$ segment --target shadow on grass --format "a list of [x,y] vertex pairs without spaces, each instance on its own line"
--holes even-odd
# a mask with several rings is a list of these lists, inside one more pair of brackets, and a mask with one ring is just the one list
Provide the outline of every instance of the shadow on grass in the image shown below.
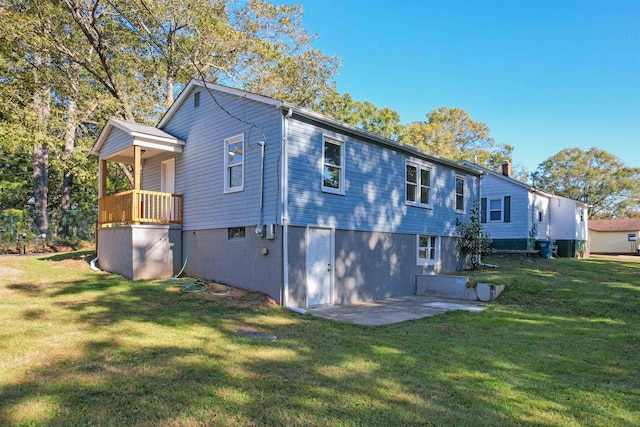
[[53,261],[76,260],[80,260],[85,261],[88,263],[95,258],[96,254],[95,250],[84,250],[80,251],[77,251],[60,253],[55,255],[50,255],[44,256],[38,259],[45,261]]

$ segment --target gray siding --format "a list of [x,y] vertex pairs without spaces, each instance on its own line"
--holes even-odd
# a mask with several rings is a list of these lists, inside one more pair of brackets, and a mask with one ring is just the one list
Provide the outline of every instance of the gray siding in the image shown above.
[[[487,233],[488,232],[491,238],[499,239],[516,238],[525,239],[529,237],[531,218],[529,194],[528,190],[515,184],[491,175],[485,175],[481,181],[481,198],[487,198],[487,222],[482,225]],[[489,200],[497,198],[503,200],[503,217],[504,215],[504,196],[510,196],[510,222],[504,222],[504,220],[497,222],[490,221],[489,216]]]
[[100,150],[100,158],[105,158],[120,151],[129,147],[132,142],[132,138],[125,132],[113,126],[106,140]]
[[[417,265],[417,243],[415,235],[409,234],[335,230],[334,289],[334,303],[340,305],[374,300],[392,296],[403,296],[415,294],[415,275],[420,274],[433,274],[457,271],[464,267],[464,261],[458,257],[455,247],[455,238],[441,238],[441,262],[437,265]],[[305,238],[305,229],[301,227],[289,227],[289,304],[293,306],[304,307],[306,303]]]
[[[194,92],[200,90],[200,107],[194,108],[193,103],[193,91],[163,130],[186,141],[183,153],[176,158],[176,172],[175,191],[184,197],[183,230],[192,230],[252,225],[259,224],[260,178],[261,149],[257,142],[265,141],[264,223],[279,223],[280,191],[279,187],[281,142],[282,113],[279,109],[241,97],[215,93],[216,101],[225,107],[223,111],[206,91],[196,88]],[[244,191],[224,195],[224,140],[244,133]]]
[[[465,202],[466,212],[470,211],[477,196],[477,177],[456,171],[448,167],[417,159],[370,141],[364,141],[356,137],[343,135],[334,130],[305,121],[294,115],[290,122],[288,141],[289,166],[288,171],[288,211],[291,226],[320,225],[333,227],[337,229],[407,233],[435,234],[443,236],[455,236],[455,218],[465,219],[467,215],[455,213],[455,176],[460,175],[465,177]],[[345,154],[345,196],[321,192],[321,177],[323,153],[323,133],[344,142]],[[405,203],[405,160],[415,160],[432,168],[431,181],[431,191],[432,209],[410,206]]]
[[[184,271],[187,276],[203,278],[243,288],[261,291],[267,294],[279,302],[281,298],[280,294],[283,281],[282,270],[282,235],[281,228],[277,227],[275,240],[260,239],[255,235],[252,227],[247,227],[245,238],[228,239],[228,229],[213,229],[184,232],[182,238],[183,254],[190,254]],[[267,255],[262,254],[263,247],[269,251]]]
[[165,153],[154,157],[144,161],[142,169],[142,189],[149,191],[161,191],[161,162],[177,156],[173,153]]

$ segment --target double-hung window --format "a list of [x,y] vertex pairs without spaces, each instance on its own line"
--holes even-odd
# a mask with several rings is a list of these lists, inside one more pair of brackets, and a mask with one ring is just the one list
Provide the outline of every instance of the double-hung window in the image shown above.
[[456,180],[456,192],[455,196],[456,198],[455,205],[456,211],[461,212],[465,212],[464,203],[464,178],[457,175]]
[[244,177],[244,136],[241,134],[225,140],[224,144],[225,188],[225,193],[241,191],[243,190]]
[[439,261],[440,251],[439,245],[440,243],[440,239],[438,236],[430,235],[417,235],[417,264],[420,265],[431,264],[435,264]]
[[493,222],[497,222],[502,221],[502,199],[489,199],[489,221]]
[[343,142],[324,136],[323,141],[323,161],[322,184],[322,191],[341,195],[345,195],[345,176],[344,165],[345,155],[344,151],[345,147]]
[[423,165],[406,162],[406,181],[405,185],[406,191],[406,200],[407,204],[426,207],[430,206],[430,193],[431,169]]

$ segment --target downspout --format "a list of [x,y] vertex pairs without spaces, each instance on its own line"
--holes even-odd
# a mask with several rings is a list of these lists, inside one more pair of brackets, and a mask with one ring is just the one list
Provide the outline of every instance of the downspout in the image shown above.
[[294,112],[289,106],[287,113],[284,117],[282,127],[282,155],[281,159],[282,163],[281,189],[282,193],[281,197],[282,201],[282,211],[283,243],[283,286],[282,305],[288,308],[289,282],[289,264],[288,241],[288,150],[287,146],[288,142],[289,124],[289,120]]
[[260,206],[259,221],[260,223],[259,225],[261,232],[263,227],[263,214],[264,206],[263,202],[264,174],[265,149],[265,141],[261,141],[257,144],[259,144],[261,148],[261,161],[260,184]]

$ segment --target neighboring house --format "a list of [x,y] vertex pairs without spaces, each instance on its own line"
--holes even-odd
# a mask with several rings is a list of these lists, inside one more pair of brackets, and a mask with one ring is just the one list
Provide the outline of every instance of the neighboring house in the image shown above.
[[[100,158],[98,254],[100,267],[136,280],[172,276],[188,257],[184,274],[265,292],[284,305],[303,307],[330,304],[342,304],[415,293],[415,275],[461,270],[465,263],[455,246],[456,218],[465,221],[479,194],[479,172],[474,168],[431,155],[300,107],[248,92],[194,80],[189,83],[156,127],[109,119],[91,152]],[[107,162],[122,162],[134,165],[134,190],[119,194],[107,195]]]
[[640,254],[640,218],[624,219],[590,220],[589,227],[590,253],[603,254]]
[[481,219],[484,229],[488,232],[494,249],[509,250],[535,250],[539,240],[551,241],[557,248],[557,255],[567,257],[584,257],[587,253],[587,218],[588,206],[584,203],[541,191],[532,186],[511,178],[511,166],[508,161],[502,164],[502,174],[481,167],[469,162],[462,162],[468,166],[480,169],[484,174],[481,180]]

